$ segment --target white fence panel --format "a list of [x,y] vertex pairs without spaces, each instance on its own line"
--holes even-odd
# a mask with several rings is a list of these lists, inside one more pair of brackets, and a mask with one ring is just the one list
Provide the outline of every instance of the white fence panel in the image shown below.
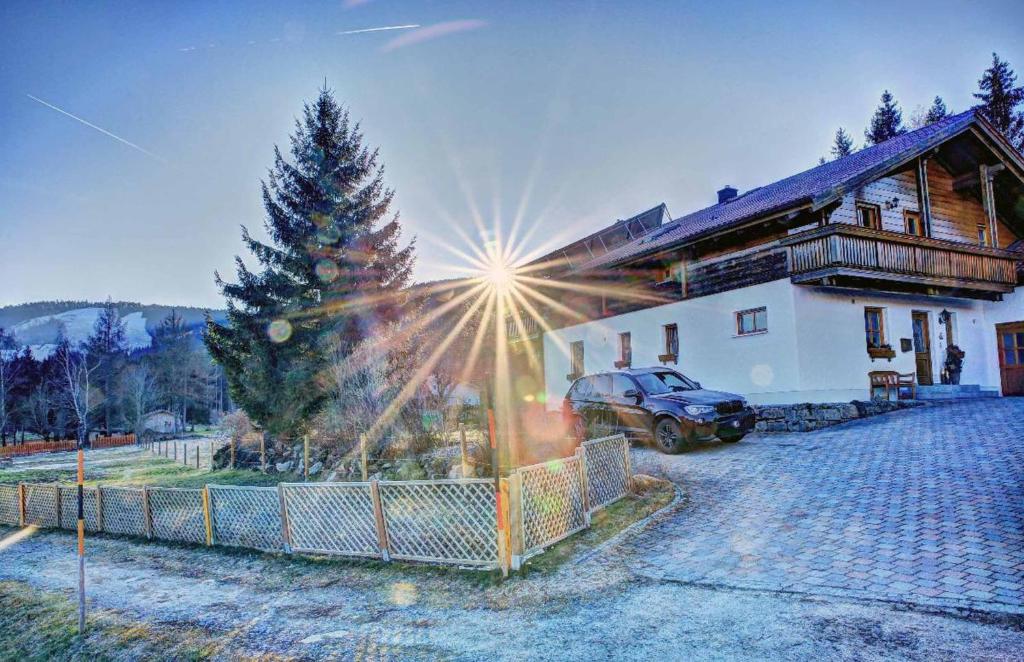
[[[77,530],[77,518],[78,514],[77,503],[77,486],[60,486],[60,503],[61,509],[60,522],[61,528],[73,530]],[[89,531],[100,531],[97,504],[98,489],[94,487],[83,487],[83,509],[85,528]]]
[[105,487],[101,487],[102,495],[102,523],[104,532],[140,536],[146,536],[146,527],[143,490],[139,488],[117,487]]
[[584,441],[581,447],[585,456],[589,508],[593,511],[617,501],[628,493],[630,477],[629,446],[624,434]]
[[289,540],[291,549],[297,552],[372,557],[380,557],[381,553],[378,540],[371,492],[369,483],[290,483],[281,485],[284,497]]
[[519,468],[517,472],[521,477],[522,514],[521,519],[524,556],[530,556],[586,527],[588,522],[584,501],[581,460],[578,456]]
[[152,535],[157,538],[181,542],[206,543],[205,520],[204,516],[201,489],[174,488],[149,488],[149,503],[152,522]]
[[0,485],[0,524],[5,524],[14,526],[18,526],[20,521],[19,491],[17,485]]
[[498,560],[495,495],[492,480],[448,480],[381,482],[379,488],[391,557],[396,559],[448,563],[496,568]]
[[55,484],[25,484],[25,525],[33,525],[43,528],[57,528],[59,524],[59,486]]
[[271,487],[253,487],[208,485],[214,543],[218,544],[253,548],[271,551],[283,550],[283,543],[278,489]]

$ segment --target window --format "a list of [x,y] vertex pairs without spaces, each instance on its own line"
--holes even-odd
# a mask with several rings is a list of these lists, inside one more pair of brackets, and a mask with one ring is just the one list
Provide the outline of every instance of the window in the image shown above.
[[741,311],[736,313],[736,329],[737,335],[749,335],[767,332],[767,315],[765,306],[760,308]]
[[615,374],[611,376],[611,394],[613,398],[624,399],[626,391],[636,389],[636,387],[630,378],[623,374]]
[[925,230],[920,213],[916,211],[910,211],[908,210],[904,212],[905,230],[906,234],[911,235],[925,237]]
[[571,365],[568,379],[573,380],[577,379],[584,374],[584,345],[583,341],[570,342],[570,357]]
[[644,373],[635,376],[637,380],[645,393],[655,395],[678,391],[693,390],[699,389],[697,384],[676,372],[664,372]]
[[612,390],[612,384],[611,375],[607,374],[593,375],[587,379],[591,384],[591,391],[593,397],[600,398],[610,395]]
[[872,307],[866,307],[864,313],[866,342],[868,349],[874,349],[881,348],[885,343],[884,317],[882,308]]
[[864,227],[877,229],[881,229],[881,214],[879,206],[865,203],[856,203],[856,211],[858,224]]
[[615,367],[620,368],[629,367],[631,364],[631,333],[629,332],[619,333],[619,360],[615,362]]
[[679,347],[678,332],[678,328],[676,324],[668,324],[663,326],[664,334],[664,352],[659,358],[660,361],[676,361],[678,356]]
[[987,225],[983,224],[977,224],[978,240],[979,246],[990,246],[989,229]]

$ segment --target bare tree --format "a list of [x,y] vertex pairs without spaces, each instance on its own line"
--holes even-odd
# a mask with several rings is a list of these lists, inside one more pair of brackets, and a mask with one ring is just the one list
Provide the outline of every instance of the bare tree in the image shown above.
[[121,381],[123,409],[126,420],[138,438],[144,433],[145,417],[156,399],[157,395],[156,381],[154,376],[144,363],[130,365],[126,368]]
[[13,395],[16,381],[19,377],[21,363],[18,359],[17,345],[12,335],[0,328],[0,444],[6,445],[6,434],[14,412]]
[[78,442],[85,443],[89,430],[89,415],[94,405],[92,393],[91,378],[98,366],[98,362],[89,360],[88,354],[73,349],[66,337],[61,337],[56,350],[55,355],[67,404],[75,416]]

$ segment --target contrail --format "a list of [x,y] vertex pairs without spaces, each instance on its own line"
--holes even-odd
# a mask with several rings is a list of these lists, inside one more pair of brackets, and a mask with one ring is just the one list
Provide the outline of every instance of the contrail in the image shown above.
[[73,114],[66,111],[30,94],[26,94],[27,97],[43,105],[69,117],[114,139],[162,163],[166,163],[165,159],[145,149],[138,145],[116,135]]
[[365,33],[383,31],[397,30],[419,28],[420,24],[408,24],[404,25],[401,25],[378,27],[345,31],[339,32],[336,34],[343,35]]

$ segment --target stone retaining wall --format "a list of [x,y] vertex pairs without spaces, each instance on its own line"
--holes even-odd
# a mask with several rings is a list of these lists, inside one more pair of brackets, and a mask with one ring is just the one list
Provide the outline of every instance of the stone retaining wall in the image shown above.
[[753,405],[757,418],[756,431],[773,433],[792,432],[804,432],[822,428],[856,419],[869,417],[886,413],[896,410],[919,406],[925,404],[919,401],[905,400],[901,401],[874,400],[870,401],[855,401],[848,403],[808,403],[785,405]]

